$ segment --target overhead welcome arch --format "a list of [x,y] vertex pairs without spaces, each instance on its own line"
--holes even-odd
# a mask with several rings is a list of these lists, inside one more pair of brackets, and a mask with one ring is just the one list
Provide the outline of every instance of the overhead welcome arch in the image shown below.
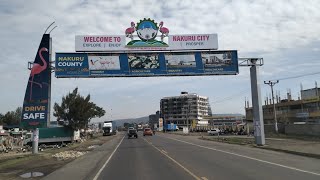
[[[124,29],[122,35],[75,35],[75,52],[56,52],[55,57],[55,77],[60,78],[130,77],[183,76],[234,75],[239,74],[238,63],[238,57],[237,50],[218,50],[218,34],[185,34],[171,35],[169,29],[165,26],[163,21],[157,22],[149,18],[145,18],[136,22],[130,22],[128,28]],[[42,38],[32,67],[26,90],[23,106],[21,125],[24,129],[33,129],[48,126],[50,113],[51,65],[51,41],[50,34],[45,33]]]

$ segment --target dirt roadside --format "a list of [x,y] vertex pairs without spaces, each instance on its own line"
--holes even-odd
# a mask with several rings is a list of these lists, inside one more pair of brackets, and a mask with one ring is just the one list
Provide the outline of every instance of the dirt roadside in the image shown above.
[[216,137],[211,137],[205,136],[207,137],[199,137],[199,139],[204,140],[213,141],[223,143],[235,144],[239,145],[243,145],[251,147],[258,148],[275,151],[283,152],[287,153],[292,154],[320,159],[320,153],[318,150],[320,147],[320,141],[312,140],[314,141],[306,140],[301,140],[289,138],[284,139],[274,138],[267,138],[266,140],[266,144],[263,146],[256,146],[253,138],[229,137],[222,137],[224,136]]
[[223,143],[233,144],[246,146],[254,148],[259,148],[274,151],[282,152],[291,154],[320,159],[320,151],[317,150],[320,148],[320,137],[310,136],[287,135],[283,134],[266,134],[266,144],[263,146],[259,146],[255,145],[254,138],[253,136],[227,135],[214,136],[210,136],[205,132],[200,133],[200,132],[185,134],[179,131],[180,132],[167,132],[167,134],[171,134],[183,136],[192,136],[196,137],[201,140],[212,141]]
[[[76,143],[69,146],[58,149],[56,148],[44,149],[44,151],[38,154],[34,155],[30,153],[12,153],[7,155],[5,154],[0,154],[0,180],[14,180],[27,179],[25,178],[21,178],[20,175],[31,172],[40,172],[45,175],[49,174],[54,171],[68,163],[74,160],[76,158],[65,158],[67,157],[61,158],[53,157],[53,155],[57,155],[58,153],[62,154],[67,152],[71,152],[75,153],[76,152],[80,154],[84,154],[107,142],[112,139],[112,136],[102,136],[101,134],[97,134],[92,138],[85,141],[81,143]],[[38,176],[40,177],[27,178],[30,179],[39,179],[44,176]]]

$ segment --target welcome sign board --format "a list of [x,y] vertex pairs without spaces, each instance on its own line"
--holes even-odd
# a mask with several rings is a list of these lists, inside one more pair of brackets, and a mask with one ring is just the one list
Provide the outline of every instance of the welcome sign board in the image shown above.
[[167,50],[196,50],[194,49],[203,50],[218,50],[218,39],[217,34],[193,34],[171,35],[169,33],[169,29],[166,27],[164,27],[164,23],[162,20],[159,24],[150,18],[146,19],[146,18],[137,23],[131,22],[129,27],[125,30],[123,35],[79,35],[75,36],[75,51],[80,52],[96,52],[115,51],[146,50],[150,51]]

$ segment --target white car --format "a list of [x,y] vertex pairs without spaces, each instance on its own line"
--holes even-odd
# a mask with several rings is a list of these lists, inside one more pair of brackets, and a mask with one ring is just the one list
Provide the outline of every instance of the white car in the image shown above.
[[220,131],[219,129],[212,129],[208,131],[207,130],[208,135],[219,135]]

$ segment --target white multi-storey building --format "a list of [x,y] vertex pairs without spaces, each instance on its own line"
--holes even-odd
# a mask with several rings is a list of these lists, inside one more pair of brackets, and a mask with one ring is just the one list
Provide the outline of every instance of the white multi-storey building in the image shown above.
[[205,96],[201,96],[193,93],[191,94],[186,93],[188,92],[181,92],[180,96],[165,97],[161,99],[160,104],[160,115],[164,120],[165,124],[168,124],[173,123],[178,125],[179,126],[189,126],[191,125],[193,120],[197,120],[197,124],[207,124],[208,122],[209,121],[202,119],[207,116],[211,114],[211,109],[209,103],[209,98]]

